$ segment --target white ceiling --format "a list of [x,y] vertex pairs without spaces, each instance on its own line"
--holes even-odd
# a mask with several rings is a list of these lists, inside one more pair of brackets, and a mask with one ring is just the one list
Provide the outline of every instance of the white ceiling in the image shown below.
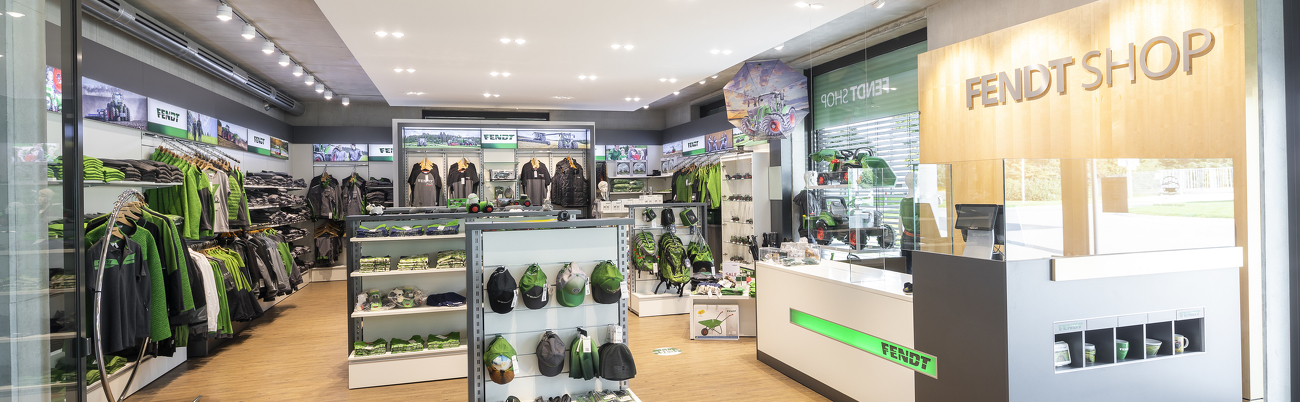
[[[561,2],[543,2],[532,0],[498,0],[487,3],[416,0],[315,0],[317,5],[390,106],[603,110],[631,111],[709,77],[865,5],[865,0],[812,0],[825,6],[818,10],[796,7],[797,0],[572,0]],[[376,36],[375,31],[404,32],[403,38]],[[500,38],[525,38],[524,45],[500,43]],[[612,44],[634,44],[632,51],[610,49]],[[598,76],[594,82],[577,79],[583,74]],[[512,73],[509,77],[491,77],[491,71]],[[393,72],[397,67],[416,69],[415,73]],[[677,78],[677,83],[659,82],[659,78]],[[732,51],[729,55],[711,53],[712,49]],[[625,101],[629,97],[640,97],[640,101]],[[501,95],[485,99],[484,93]],[[421,95],[405,95],[409,92],[425,92]]]

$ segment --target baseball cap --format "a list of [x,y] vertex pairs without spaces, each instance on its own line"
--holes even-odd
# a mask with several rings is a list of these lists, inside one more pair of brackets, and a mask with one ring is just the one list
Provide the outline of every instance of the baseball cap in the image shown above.
[[609,261],[603,261],[598,264],[593,271],[591,276],[592,290],[592,296],[594,301],[604,304],[610,304],[617,303],[622,297],[621,285],[624,281],[624,277],[619,271],[618,267]]
[[504,266],[499,266],[491,275],[486,285],[486,291],[489,304],[492,310],[499,314],[505,314],[511,312],[516,302],[517,285],[515,280]]
[[519,289],[523,296],[523,304],[530,309],[539,309],[546,306],[549,298],[547,292],[548,285],[546,276],[538,264],[531,264],[520,279]]
[[585,299],[585,291],[588,280],[586,273],[581,270],[575,263],[566,263],[565,265],[557,275],[556,282],[556,299],[559,304],[566,307],[573,307],[581,305]]
[[562,373],[564,366],[564,360],[566,352],[566,345],[555,332],[547,331],[541,337],[541,339],[536,349],[536,356],[538,363],[538,369],[541,374],[548,377],[554,377]]
[[515,350],[502,336],[498,335],[491,343],[484,356],[485,362],[490,378],[495,382],[499,384],[506,384],[512,381],[515,375],[514,368],[516,354]]

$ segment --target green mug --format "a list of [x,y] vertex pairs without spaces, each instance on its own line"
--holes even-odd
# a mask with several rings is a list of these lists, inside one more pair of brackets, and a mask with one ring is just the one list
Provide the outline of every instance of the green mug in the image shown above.
[[1085,361],[1089,364],[1093,364],[1096,363],[1096,357],[1097,351],[1095,345],[1089,343],[1085,343],[1084,346]]
[[1117,360],[1121,361],[1125,359],[1129,350],[1129,342],[1125,340],[1120,339],[1116,339],[1116,350]]

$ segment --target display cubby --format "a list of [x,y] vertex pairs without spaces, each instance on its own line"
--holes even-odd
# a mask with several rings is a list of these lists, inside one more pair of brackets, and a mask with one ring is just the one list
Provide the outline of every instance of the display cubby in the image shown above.
[[[398,260],[403,256],[430,255],[429,265],[434,264],[433,255],[440,251],[466,249],[465,223],[476,221],[499,221],[553,219],[561,211],[508,211],[489,213],[457,213],[397,214],[370,216],[350,216],[346,218],[347,235],[355,236],[359,227],[433,225],[444,226],[454,222],[462,227],[459,235],[351,238],[347,243],[348,314],[349,318],[348,361],[349,388],[360,388],[466,377],[466,361],[469,348],[464,344],[465,322],[468,305],[455,307],[424,307],[358,312],[353,310],[358,296],[374,288],[383,292],[402,286],[413,286],[421,290],[425,297],[436,293],[454,292],[467,296],[466,267],[417,270],[398,270]],[[379,339],[407,339],[414,335],[442,335],[452,332],[463,334],[461,347],[355,357],[353,353],[354,342],[369,342]],[[360,272],[360,259],[366,256],[390,256],[388,271]]]
[[[629,301],[629,309],[640,317],[685,314],[689,311],[689,295],[691,290],[688,284],[680,294],[676,291],[668,291],[665,286],[660,286],[660,277],[656,272],[634,269],[627,277],[630,284],[631,295]],[[691,226],[683,225],[680,218],[676,218],[673,229],[677,236],[687,245],[694,239],[707,243],[708,239],[705,227],[707,220],[707,209],[705,203],[668,203],[666,204],[642,204],[628,205],[628,216],[633,222],[625,238],[629,243],[634,240],[633,236],[643,232],[651,233],[654,237],[657,245],[660,237],[666,230],[659,218],[649,221],[644,220],[643,214],[646,209],[653,209],[658,217],[662,215],[665,209],[671,209],[675,217],[679,216],[684,209],[693,209],[699,218],[698,222]]]
[[[1055,341],[1069,344],[1072,361],[1070,365],[1056,368],[1056,373],[1061,373],[1178,357],[1205,352],[1204,327],[1204,308],[1192,308],[1052,323]],[[1087,363],[1084,358],[1084,343],[1096,346],[1096,363]],[[1159,348],[1154,355],[1147,355],[1145,348],[1145,339],[1152,339],[1160,342]],[[1175,338],[1178,334],[1187,338],[1188,344],[1182,353],[1176,352]],[[1117,339],[1129,342],[1129,349],[1123,359],[1119,358]]]

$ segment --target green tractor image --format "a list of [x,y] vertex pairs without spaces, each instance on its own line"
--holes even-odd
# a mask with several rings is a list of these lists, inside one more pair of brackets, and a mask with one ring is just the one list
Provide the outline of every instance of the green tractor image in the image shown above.
[[759,138],[786,138],[792,133],[796,125],[796,116],[793,108],[787,105],[784,100],[784,92],[772,92],[745,100],[749,107],[746,117],[741,120],[741,130]]
[[897,176],[884,159],[876,156],[874,150],[868,147],[849,150],[841,150],[825,149],[809,156],[815,162],[829,162],[829,172],[818,173],[816,185],[850,184],[849,169],[870,169],[858,178],[858,184],[865,187],[890,186],[896,185]]
[[821,245],[830,245],[835,239],[855,250],[860,250],[870,247],[872,238],[879,247],[885,249],[893,248],[895,233],[893,228],[882,222],[882,213],[878,211],[866,211],[855,214],[850,213],[849,206],[843,197],[822,197],[818,214],[805,215],[803,225],[814,242]]

